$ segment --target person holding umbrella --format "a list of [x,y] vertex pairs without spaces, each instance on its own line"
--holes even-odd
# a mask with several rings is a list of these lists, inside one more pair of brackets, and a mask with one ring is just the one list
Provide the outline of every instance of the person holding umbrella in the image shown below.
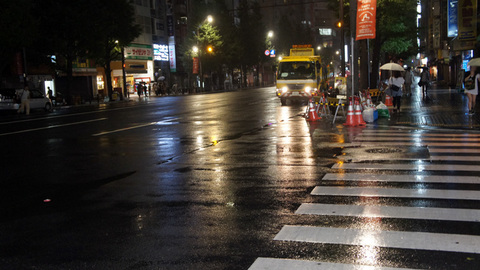
[[401,102],[402,94],[402,88],[406,80],[402,76],[402,72],[405,72],[404,68],[400,65],[395,63],[388,63],[381,66],[379,70],[386,70],[391,71],[392,75],[388,81],[388,88],[386,94],[393,97],[394,112],[400,111]]
[[400,112],[402,93],[402,87],[405,82],[405,79],[401,76],[401,72],[399,71],[393,71],[392,77],[390,77],[388,84],[389,85],[389,89],[393,98],[393,102],[394,112]]
[[465,92],[467,96],[468,100],[468,105],[469,115],[473,115],[475,113],[474,109],[476,104],[476,97],[478,94],[478,86],[480,79],[480,71],[479,73],[480,68],[479,68],[475,66],[471,66],[470,73],[467,77],[466,75],[464,82],[465,86]]

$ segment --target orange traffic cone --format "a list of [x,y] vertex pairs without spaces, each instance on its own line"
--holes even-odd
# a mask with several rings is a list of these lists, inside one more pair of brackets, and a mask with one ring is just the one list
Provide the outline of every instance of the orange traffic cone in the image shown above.
[[306,119],[308,121],[316,121],[320,119],[316,111],[316,107],[314,102],[313,99],[311,99],[309,100],[308,109],[308,113]]
[[388,95],[386,95],[385,101],[385,105],[388,107],[393,107],[393,105],[392,98]]
[[355,99],[355,109],[354,118],[356,125],[361,126],[365,126],[366,124],[366,123],[363,119],[360,103],[359,103],[358,99]]
[[343,124],[346,126],[356,126],[356,124],[354,120],[354,111],[352,102],[352,98],[350,96],[349,100],[349,104],[347,114],[347,118],[346,123]]

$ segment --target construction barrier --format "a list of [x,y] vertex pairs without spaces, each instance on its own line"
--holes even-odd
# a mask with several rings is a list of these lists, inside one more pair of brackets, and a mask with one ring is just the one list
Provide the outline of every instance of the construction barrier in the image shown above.
[[309,121],[316,121],[320,119],[321,119],[318,115],[316,110],[316,106],[314,100],[312,99],[310,99],[308,103],[307,109],[306,120]]
[[330,113],[329,107],[328,105],[329,103],[327,99],[324,94],[322,92],[319,100],[317,104],[316,110],[317,114],[320,114],[320,117],[329,115]]

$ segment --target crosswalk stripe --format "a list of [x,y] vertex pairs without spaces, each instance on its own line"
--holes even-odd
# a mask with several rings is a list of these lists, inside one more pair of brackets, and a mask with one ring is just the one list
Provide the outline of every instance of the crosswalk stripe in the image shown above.
[[438,183],[471,184],[480,184],[480,177],[476,176],[449,176],[427,175],[395,175],[377,174],[355,173],[346,173],[338,174],[328,173],[321,179],[328,181],[367,181],[390,182],[403,182],[426,183]]
[[371,218],[381,217],[382,218],[396,218],[415,219],[438,220],[460,221],[475,222],[480,222],[480,210],[468,209],[439,208],[429,207],[403,207],[393,206],[371,205],[342,205],[330,204],[308,203],[303,203],[294,214],[322,215],[335,216],[366,217]]
[[478,148],[454,148],[456,149],[448,148],[429,148],[429,152],[432,153],[463,153],[469,153],[471,154],[476,153],[480,153],[480,149]]
[[290,270],[294,269],[311,270],[377,270],[413,270],[415,269],[385,267],[362,265],[358,265],[335,263],[324,262],[316,261],[296,260],[290,259],[268,258],[261,257],[256,259],[254,263],[248,270]]
[[[440,137],[442,138],[421,137],[404,137],[406,136],[398,137],[399,136],[395,137],[395,141],[417,141],[421,140],[422,142],[439,141],[457,142],[461,139],[461,142],[480,142],[480,138],[448,138]],[[392,136],[387,136],[389,137],[357,137],[356,136],[355,141],[388,141],[388,142],[392,141]]]
[[314,243],[336,244],[383,247],[394,248],[413,249],[443,251],[453,252],[480,253],[480,237],[471,235],[446,234],[436,233],[373,230],[346,228],[335,228],[321,227],[299,226],[285,225],[273,240],[286,241],[294,241]]
[[444,164],[383,164],[355,163],[345,163],[337,163],[332,166],[333,169],[342,169],[373,170],[402,170],[425,171],[480,171],[480,166],[476,165],[466,165]]
[[408,198],[446,199],[471,200],[480,200],[480,191],[464,190],[434,189],[413,189],[391,188],[360,187],[343,187],[321,186],[317,186],[312,190],[311,195],[336,196],[349,196],[372,197],[385,197]]
[[474,162],[480,161],[480,156],[439,156],[431,155],[429,159],[433,161],[476,161]]
[[357,135],[358,136],[364,136],[378,134],[392,134],[411,135],[430,136],[434,136],[455,137],[480,137],[480,133],[447,133],[425,132],[413,132],[410,130],[368,130],[366,129],[361,131],[363,132]]
[[418,142],[412,142],[406,141],[402,142],[394,141],[355,141],[350,144],[353,146],[359,147],[362,146],[398,146],[425,146],[448,147],[480,147],[480,143],[467,143],[469,142],[464,143],[456,141],[457,142],[428,142],[421,140],[416,141]]
[[385,132],[383,133],[362,133],[357,135],[356,137],[379,136],[384,136],[388,135],[390,137],[403,137],[407,136],[414,137],[445,137],[462,139],[463,138],[469,138],[476,139],[474,138],[480,139],[480,134],[455,134],[433,133],[407,133],[389,132]]

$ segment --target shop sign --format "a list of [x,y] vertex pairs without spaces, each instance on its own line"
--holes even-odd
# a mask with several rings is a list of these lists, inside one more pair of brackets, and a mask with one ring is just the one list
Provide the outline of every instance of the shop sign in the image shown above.
[[172,36],[168,38],[169,44],[169,60],[170,72],[176,72],[176,63],[175,40],[176,39]]
[[460,40],[476,40],[476,28],[477,24],[476,20],[477,14],[477,0],[458,0],[458,34]]
[[440,39],[441,22],[439,17],[437,17],[433,19],[433,48],[435,49],[439,49],[441,44]]
[[153,51],[151,45],[133,44],[130,46],[125,48],[125,59],[147,60],[153,60]]
[[169,59],[168,55],[169,55],[168,45],[160,44],[153,44],[153,48],[154,60],[157,61],[168,61]]
[[458,34],[458,0],[448,0],[448,37],[456,37]]
[[356,40],[367,39],[374,39],[376,35],[376,0],[358,0],[357,3],[358,8],[357,9],[356,36]]
[[174,23],[173,16],[171,15],[167,15],[167,30],[168,36],[174,36]]

